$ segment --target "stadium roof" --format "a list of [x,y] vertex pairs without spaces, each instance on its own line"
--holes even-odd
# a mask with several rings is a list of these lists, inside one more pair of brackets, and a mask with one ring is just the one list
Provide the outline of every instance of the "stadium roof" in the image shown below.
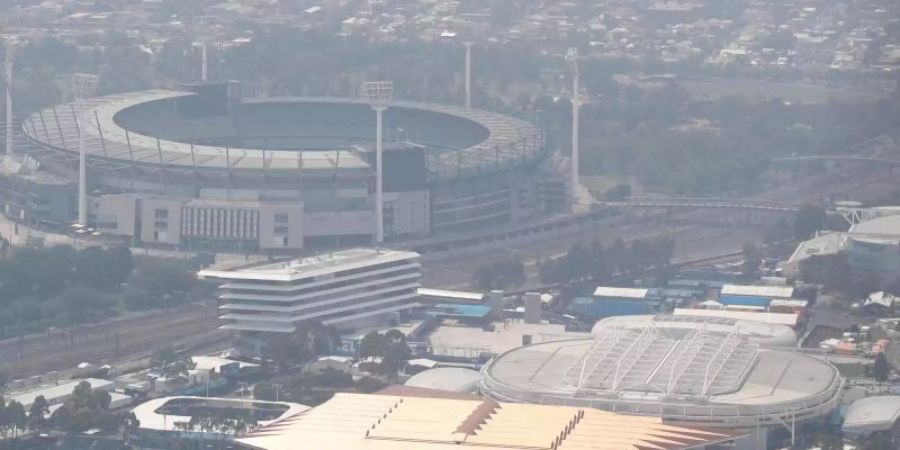
[[793,329],[787,326],[754,321],[722,317],[682,316],[664,315],[638,315],[609,317],[596,322],[591,333],[595,334],[609,327],[642,328],[648,326],[650,322],[656,322],[657,326],[675,329],[691,330],[703,327],[710,331],[717,331],[725,333],[735,330],[747,338],[749,342],[772,347],[790,347],[796,344],[797,336]]
[[850,233],[854,235],[863,235],[863,234],[876,236],[880,235],[886,238],[896,238],[900,237],[900,215],[890,215],[862,222],[854,226],[850,229]]
[[[701,448],[716,443],[729,441],[739,436],[736,432],[724,430],[710,430],[669,425],[657,417],[632,417],[592,409],[501,403],[480,399],[435,398],[431,396],[360,394],[338,393],[328,402],[307,412],[263,428],[236,441],[251,448],[269,450],[294,450],[300,441],[310,448],[352,450],[442,450],[459,449],[462,444],[468,449],[577,450],[667,450]],[[414,391],[399,390],[410,394]]]
[[771,324],[784,325],[793,327],[797,325],[798,315],[793,313],[744,312],[746,311],[724,310],[694,309],[683,308],[675,308],[673,312],[674,316],[690,316],[703,317],[726,318],[741,320],[761,322]]
[[646,297],[650,289],[642,288],[632,288],[610,287],[601,286],[596,288],[593,295],[596,297],[610,297],[629,298],[642,299]]
[[772,298],[788,298],[792,297],[794,288],[790,286],[759,286],[747,285],[725,284],[721,290],[721,295],[733,295],[756,296]]
[[[31,115],[24,123],[24,131],[37,142],[73,153],[78,153],[77,123],[92,124],[86,130],[86,152],[92,157],[102,157],[128,164],[162,164],[172,167],[194,167],[200,169],[249,170],[307,170],[368,169],[370,165],[352,151],[342,150],[293,152],[267,151],[256,148],[233,148],[211,145],[194,145],[173,140],[162,139],[125,128],[117,122],[116,117],[121,111],[146,103],[189,96],[193,92],[170,90],[145,90],[89,99],[83,106],[72,103],[54,106]],[[452,116],[477,123],[489,130],[487,139],[473,146],[454,152],[439,152],[431,164],[433,169],[447,176],[457,176],[484,164],[501,165],[520,162],[522,156],[521,152],[508,151],[511,147],[535,144],[542,139],[539,130],[529,123],[512,117],[480,110],[444,105],[394,100],[391,107],[424,110]],[[264,99],[256,103],[320,103],[357,105],[366,104],[362,99],[322,97],[283,97]],[[253,103],[254,99],[245,99],[245,103]]]
[[831,414],[839,402],[843,381],[836,369],[828,362],[791,350],[760,349],[736,324],[730,327],[714,322],[707,325],[704,318],[690,318],[698,321],[699,327],[686,327],[676,322],[655,321],[644,327],[613,323],[594,330],[595,339],[548,342],[523,346],[496,357],[482,369],[481,391],[497,400],[541,404],[585,406],[623,413],[643,415],[658,415],[685,423],[708,423],[712,425],[734,427],[778,423],[780,415],[790,410],[801,421]]
[[231,270],[203,270],[197,275],[201,278],[216,278],[236,280],[257,280],[290,281],[330,274],[337,272],[368,267],[377,264],[381,264],[417,258],[419,254],[412,252],[382,249],[359,248],[320,254],[299,259],[239,268]]
[[900,396],[875,396],[858,400],[850,404],[844,414],[843,433],[866,436],[874,432],[890,429],[900,418]]
[[667,395],[686,395],[707,396],[737,391],[757,356],[757,347],[744,339],[735,327],[728,333],[711,331],[702,325],[685,333],[680,329],[657,327],[650,321],[644,328],[604,327],[596,332],[594,341],[566,372],[566,381],[577,389],[582,390],[658,392]]

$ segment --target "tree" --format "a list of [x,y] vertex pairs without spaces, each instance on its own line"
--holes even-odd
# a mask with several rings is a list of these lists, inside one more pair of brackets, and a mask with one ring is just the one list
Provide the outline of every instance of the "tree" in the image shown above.
[[833,255],[814,255],[801,261],[799,268],[800,279],[805,282],[823,285],[826,291],[833,291],[847,293],[852,289],[853,284],[851,274],[850,266],[846,255],[842,254],[837,254]]
[[8,375],[4,370],[0,369],[0,394],[1,394],[6,391],[5,390],[8,382]]
[[830,430],[817,434],[815,441],[816,445],[822,450],[844,450],[844,444],[843,439],[840,433],[840,428],[835,431]]
[[892,442],[892,436],[890,431],[879,431],[873,433],[868,437],[860,448],[862,450],[889,450],[897,448],[894,442]]
[[260,400],[271,401],[276,401],[276,394],[274,385],[267,383],[258,383],[254,386],[253,393],[254,399]]
[[743,258],[741,274],[744,279],[749,280],[754,279],[762,262],[762,254],[758,247],[751,242],[745,242],[743,245]]
[[793,236],[797,239],[804,240],[808,239],[816,232],[823,229],[827,218],[826,212],[824,208],[813,205],[804,205],[795,215],[792,227],[793,231]]
[[29,409],[28,418],[28,428],[35,432],[40,432],[46,428],[47,424],[46,414],[49,414],[49,405],[43,395],[36,397]]
[[625,183],[620,183],[605,192],[605,199],[609,201],[620,201],[630,197],[632,193],[632,189],[630,185]]
[[359,352],[360,357],[377,357],[382,359],[378,369],[382,375],[395,376],[411,356],[411,351],[406,341],[406,336],[401,332],[395,329],[392,329],[383,334],[373,331],[364,336],[360,343]]
[[92,390],[90,383],[82,380],[73,390],[71,397],[51,415],[50,420],[51,427],[70,433],[78,432],[97,427],[108,429],[119,425],[118,421],[113,421],[108,409],[110,404],[110,394],[102,390]]
[[363,393],[370,393],[375,392],[384,388],[387,385],[379,379],[365,376],[355,382],[354,384],[357,390]]
[[395,329],[391,329],[385,333],[385,339],[386,347],[382,356],[384,359],[382,364],[387,366],[393,375],[405,365],[406,361],[408,361],[411,355],[411,351],[406,341],[406,336],[401,332]]
[[880,352],[876,358],[873,368],[873,375],[874,379],[880,383],[886,382],[889,376],[890,372],[890,365],[884,353],[885,352]]
[[154,259],[142,262],[135,270],[128,282],[130,286],[141,290],[146,293],[151,306],[155,307],[176,305],[182,303],[186,299],[186,294],[190,293],[197,282],[193,275],[193,269],[184,261],[158,260]]
[[381,356],[384,352],[386,347],[386,341],[383,335],[376,331],[372,331],[364,336],[360,343],[358,350],[359,356],[364,358]]
[[505,289],[511,286],[518,286],[524,284],[526,277],[523,263],[516,258],[512,259],[497,261],[490,265],[483,265],[478,267],[473,274],[472,281],[475,286],[482,290]]
[[60,308],[59,312],[62,318],[62,323],[69,325],[78,325],[105,316],[113,304],[110,298],[93,289],[79,285],[74,285],[61,292],[55,297],[54,301]]
[[20,403],[14,400],[10,400],[2,410],[3,420],[5,428],[3,435],[6,436],[12,434],[13,438],[17,438],[19,430],[24,430],[27,425],[27,417],[24,406]]
[[131,434],[140,427],[140,421],[136,416],[133,411],[129,411],[123,418],[123,440],[127,445],[129,442]]

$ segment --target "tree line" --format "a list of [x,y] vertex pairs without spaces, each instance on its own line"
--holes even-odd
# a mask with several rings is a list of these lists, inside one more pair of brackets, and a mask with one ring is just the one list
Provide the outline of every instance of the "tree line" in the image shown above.
[[50,415],[50,405],[44,396],[37,396],[27,410],[22,404],[14,400],[6,401],[0,396],[0,437],[11,438],[14,446],[19,437],[29,431],[33,433],[46,433],[52,430],[75,433],[95,428],[114,432],[122,421],[122,417],[110,411],[111,396],[108,392],[101,390],[92,390],[88,381],[81,381],[74,389],[70,398]]
[[674,240],[668,236],[651,239],[636,239],[626,244],[622,239],[617,239],[608,245],[598,240],[586,246],[575,244],[562,256],[545,260],[539,262],[539,272],[542,284],[561,284],[578,283],[588,281],[602,283],[613,281],[615,277],[631,278],[641,273],[650,272],[658,278],[668,277],[670,262],[674,252]]
[[472,276],[472,284],[477,288],[483,291],[499,289],[506,289],[523,285],[526,281],[526,277],[524,265],[518,258],[512,258],[493,262],[495,263],[481,265],[477,267]]
[[50,327],[68,327],[105,319],[124,310],[139,310],[179,305],[191,298],[193,292],[201,287],[193,275],[193,268],[188,262],[145,259],[136,261],[127,247],[122,246],[105,249],[98,247],[76,250],[69,246],[55,246],[41,249],[25,248],[16,250],[0,261],[0,338],[42,331]]

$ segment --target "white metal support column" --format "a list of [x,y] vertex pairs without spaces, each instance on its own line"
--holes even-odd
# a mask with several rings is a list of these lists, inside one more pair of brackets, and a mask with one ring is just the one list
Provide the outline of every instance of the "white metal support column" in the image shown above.
[[11,156],[15,153],[13,139],[13,118],[12,95],[13,62],[14,52],[14,48],[11,43],[7,43],[5,50],[5,82],[6,104],[6,136],[5,140],[6,148],[6,153]]
[[465,60],[465,108],[471,108],[471,49],[474,42],[468,41],[463,43],[466,47]]
[[73,90],[77,105],[75,117],[76,126],[78,131],[79,159],[78,223],[83,226],[88,226],[88,220],[87,175],[86,136],[84,125],[81,120],[81,114],[86,99],[92,97],[97,85],[98,76],[90,74],[77,73],[73,75]]
[[376,245],[380,245],[384,243],[383,198],[383,166],[382,162],[383,152],[383,113],[387,109],[392,98],[393,90],[393,86],[392,82],[386,81],[380,81],[376,82],[367,82],[363,83],[361,91],[363,96],[369,103],[372,108],[376,113],[376,155],[375,163],[376,167],[375,206],[376,226],[375,241]]
[[76,122],[78,130],[79,160],[79,186],[78,209],[78,223],[83,226],[88,226],[88,211],[86,169],[86,157],[85,134],[82,129],[80,115],[80,104],[79,106],[79,113],[76,117]]
[[207,43],[203,43],[201,46],[201,79],[204,83],[208,81],[208,54]]
[[375,194],[376,214],[376,244],[383,244],[384,236],[383,207],[383,114],[386,108],[379,106],[374,107],[376,114],[376,190]]
[[571,47],[566,55],[566,60],[572,65],[572,80],[573,84],[571,97],[572,111],[572,137],[571,160],[571,179],[573,198],[577,201],[579,181],[579,112],[581,104],[579,89],[579,81],[580,75],[578,65],[578,53],[576,48]]

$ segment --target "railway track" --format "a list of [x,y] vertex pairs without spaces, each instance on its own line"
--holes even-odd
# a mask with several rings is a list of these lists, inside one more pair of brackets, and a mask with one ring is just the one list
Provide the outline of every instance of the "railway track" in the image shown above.
[[[157,349],[173,345],[189,346],[194,343],[222,340],[224,346],[228,335],[219,331],[215,311],[194,305],[181,308],[147,313],[138,317],[121,318],[102,323],[81,326],[69,333],[61,330],[47,334],[0,342],[0,367],[7,371],[12,379],[20,379],[50,372],[70,369],[82,362],[97,364],[110,364],[145,357]],[[781,185],[770,191],[753,197],[756,202],[791,197],[796,201],[815,201],[825,195],[870,190],[873,184],[883,183],[886,175],[860,177],[852,173],[842,176],[814,177],[789,185]],[[605,240],[618,237],[628,240],[635,238],[671,234],[684,228],[666,226],[656,222],[663,218],[637,218],[634,224],[613,229],[601,230],[546,242],[540,241],[523,245],[521,250],[513,249],[529,257],[545,257],[564,251],[574,242],[586,242],[598,238]],[[733,246],[724,245],[729,238],[707,234],[709,238],[722,240],[723,251],[701,256],[683,258],[694,263],[734,257],[736,250],[746,238],[742,233],[737,233],[731,238]],[[429,268],[465,271],[465,281],[469,278],[473,261],[488,262],[490,258],[475,258],[471,255],[465,255],[429,264]],[[698,214],[710,219],[728,217],[729,212],[708,210],[677,212],[671,216]],[[719,229],[707,225],[689,228],[701,233],[686,241],[698,246],[697,239],[705,238],[703,232],[714,233]],[[460,280],[436,280],[432,283],[425,281],[435,287],[452,287]],[[491,251],[495,255],[505,256],[503,252]],[[116,352],[116,338],[118,334],[118,348]]]

